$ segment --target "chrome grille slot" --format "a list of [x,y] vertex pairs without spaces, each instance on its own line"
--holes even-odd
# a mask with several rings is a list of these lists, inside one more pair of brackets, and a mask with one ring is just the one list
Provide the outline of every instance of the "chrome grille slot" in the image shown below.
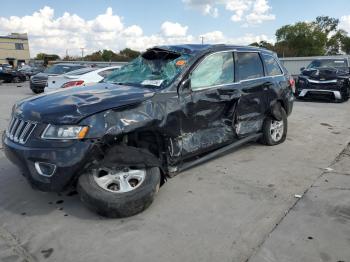
[[11,140],[18,143],[22,144],[26,143],[31,134],[34,130],[37,124],[34,122],[29,121],[25,121],[15,117],[13,117],[10,123],[6,132],[7,137]]

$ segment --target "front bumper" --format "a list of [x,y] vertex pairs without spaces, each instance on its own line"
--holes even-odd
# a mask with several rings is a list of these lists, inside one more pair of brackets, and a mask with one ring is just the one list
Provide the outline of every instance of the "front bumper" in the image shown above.
[[317,89],[301,89],[299,94],[297,95],[300,97],[318,96],[323,96],[321,95],[328,96],[333,95],[335,100],[336,99],[338,100],[342,99],[342,96],[340,91],[331,90]]
[[330,80],[325,80],[301,79],[297,82],[296,89],[296,93],[299,98],[311,98],[322,99],[341,100],[343,95],[344,89],[345,91],[347,87],[345,82],[340,82],[336,79]]
[[[30,182],[33,185],[40,190],[45,191],[59,192],[64,190],[78,175],[88,161],[88,157],[92,148],[92,144],[87,141],[78,141],[69,147],[57,148],[31,148],[15,143],[9,139],[4,133],[2,139],[5,155],[10,161],[19,167]],[[54,173],[50,176],[44,176],[40,174],[35,167],[35,163],[47,163],[55,166]]]

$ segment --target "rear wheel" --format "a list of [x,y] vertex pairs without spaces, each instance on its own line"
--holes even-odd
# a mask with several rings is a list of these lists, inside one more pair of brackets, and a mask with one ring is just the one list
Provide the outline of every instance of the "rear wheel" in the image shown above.
[[155,194],[158,192],[160,184],[160,171],[158,167],[143,169],[126,168],[112,169],[101,166],[96,168],[93,168],[79,177],[78,186],[78,192],[83,203],[91,210],[103,216],[114,218],[131,216],[141,212],[152,204]]
[[282,118],[281,121],[276,120],[276,119],[271,116],[268,116],[265,120],[263,126],[263,136],[261,140],[262,143],[270,146],[279,144],[284,142],[286,138],[288,126],[287,115],[284,109],[281,106],[281,114]]
[[12,83],[19,83],[21,81],[19,77],[17,76],[13,78]]

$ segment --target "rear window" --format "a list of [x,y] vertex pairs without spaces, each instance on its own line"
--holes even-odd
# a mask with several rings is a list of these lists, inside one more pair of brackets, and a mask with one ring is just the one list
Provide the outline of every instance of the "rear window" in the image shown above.
[[262,62],[260,58],[259,53],[255,52],[239,52],[237,53],[236,54],[236,61],[238,76],[238,80],[247,80],[262,77],[264,76],[264,71]]
[[267,75],[270,76],[274,76],[283,74],[283,73],[278,63],[274,57],[270,55],[263,54],[263,58],[266,66],[267,71]]
[[84,68],[80,69],[71,71],[65,75],[82,75],[93,71],[97,69],[95,68]]
[[71,71],[83,68],[86,66],[72,66],[68,65],[56,64],[46,69],[44,72],[50,74],[64,74]]

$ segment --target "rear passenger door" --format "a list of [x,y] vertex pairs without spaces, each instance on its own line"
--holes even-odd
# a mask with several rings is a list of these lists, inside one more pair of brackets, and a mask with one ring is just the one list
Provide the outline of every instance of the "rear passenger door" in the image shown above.
[[289,86],[288,79],[284,74],[284,73],[275,56],[268,54],[264,53],[262,56],[263,58],[266,70],[267,79],[272,83],[274,84],[268,88],[266,96],[269,102],[276,100],[279,97],[284,97],[282,93],[283,92],[287,92],[290,90],[288,86]]
[[265,117],[268,106],[267,99],[267,92],[273,83],[266,77],[263,63],[259,51],[243,51],[241,52],[235,52],[235,65],[236,63],[235,71],[237,79],[241,85],[241,97],[237,104],[236,119],[236,132],[239,136],[243,136],[260,131]]

